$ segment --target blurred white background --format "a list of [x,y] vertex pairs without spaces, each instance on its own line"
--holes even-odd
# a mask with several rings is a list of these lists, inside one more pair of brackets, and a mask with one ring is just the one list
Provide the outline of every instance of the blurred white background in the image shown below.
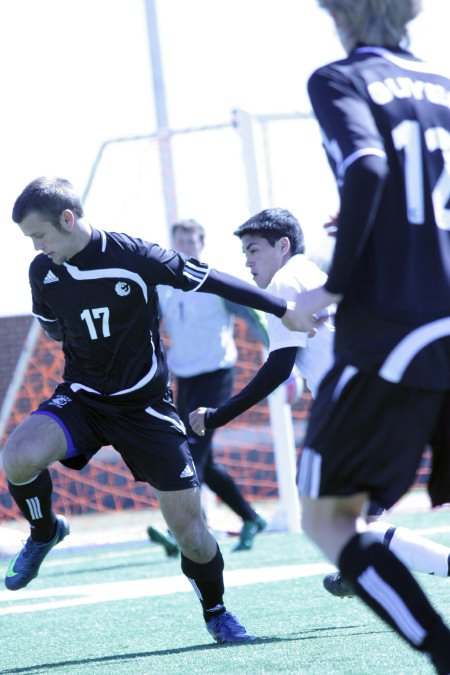
[[[65,176],[83,193],[101,144],[112,138],[151,134],[157,129],[144,0],[2,0],[0,7],[0,88],[2,100],[0,134],[0,213],[2,232],[0,251],[0,315],[29,313],[28,266],[35,252],[9,216],[15,199],[29,181],[42,174]],[[258,116],[309,111],[306,89],[307,78],[317,66],[344,55],[328,15],[311,0],[156,0],[169,125],[173,129],[230,123],[233,109],[240,108]],[[213,266],[245,276],[242,254],[232,231],[250,215],[238,133],[232,128],[214,132],[195,133],[173,139],[175,181],[179,218],[198,218],[209,232],[205,257]],[[116,229],[167,245],[167,224],[162,201],[158,155],[156,143],[131,143],[107,148],[86,201],[86,214],[93,224],[106,229]],[[271,176],[275,205],[290,208],[299,218],[305,230],[308,249],[314,256],[326,255],[328,241],[320,226],[337,207],[335,190],[313,121],[270,123],[270,155],[277,173]],[[445,66],[450,62],[448,34],[450,11],[448,0],[424,0],[424,12],[410,25],[411,49],[419,56]]]

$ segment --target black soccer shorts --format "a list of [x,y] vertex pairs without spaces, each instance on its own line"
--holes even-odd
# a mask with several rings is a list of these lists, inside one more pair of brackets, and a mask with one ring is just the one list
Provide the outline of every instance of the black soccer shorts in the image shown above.
[[[413,482],[426,445],[432,441],[439,426],[444,406],[448,405],[449,394],[445,392],[420,390],[388,382],[373,374],[364,374],[349,366],[334,366],[327,374],[321,384],[317,397],[312,405],[304,446],[300,459],[298,478],[299,494],[314,498],[329,496],[346,496],[366,492],[370,499],[385,509],[392,507],[409,488]],[[440,451],[440,455],[449,466],[450,453]]]
[[162,397],[154,398],[141,408],[119,406],[112,401],[103,402],[91,401],[87,396],[73,392],[67,384],[61,384],[56,389],[52,397],[44,402],[31,414],[45,414],[56,420],[65,433],[67,444],[67,453],[62,462],[73,468],[82,468],[102,446],[111,445],[118,451],[129,468],[135,480],[147,482],[156,489],[162,491],[174,491],[200,486],[186,439],[185,429],[173,404],[170,390]]

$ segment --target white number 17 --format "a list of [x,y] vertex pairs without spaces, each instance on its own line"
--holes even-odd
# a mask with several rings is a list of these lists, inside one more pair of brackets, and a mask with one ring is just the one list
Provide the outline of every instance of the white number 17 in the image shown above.
[[94,323],[94,319],[98,319],[102,316],[102,329],[103,337],[110,337],[109,318],[109,307],[102,307],[100,308],[95,308],[91,310],[87,309],[83,310],[80,316],[82,320],[86,321],[90,336],[92,340],[98,339],[97,331]]

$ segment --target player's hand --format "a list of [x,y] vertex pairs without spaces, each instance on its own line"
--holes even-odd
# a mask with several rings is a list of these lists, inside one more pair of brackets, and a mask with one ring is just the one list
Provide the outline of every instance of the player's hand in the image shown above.
[[296,302],[288,301],[288,308],[282,319],[283,324],[289,329],[308,333],[310,337],[314,335],[318,327],[324,323],[329,317],[329,313],[327,309],[330,305],[337,303],[342,299],[342,296],[330,293],[323,287],[319,287],[308,291],[304,291],[298,294]]
[[193,411],[189,415],[189,422],[192,429],[196,434],[200,436],[204,436],[205,432],[204,420],[207,409],[206,407],[200,407]]

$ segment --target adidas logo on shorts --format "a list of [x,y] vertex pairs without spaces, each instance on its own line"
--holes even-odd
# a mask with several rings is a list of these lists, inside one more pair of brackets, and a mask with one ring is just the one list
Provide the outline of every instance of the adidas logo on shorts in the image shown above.
[[49,270],[43,281],[44,284],[48,284],[53,283],[59,281],[59,278],[50,270]]
[[185,478],[192,477],[194,474],[192,469],[187,465],[186,465],[185,469],[181,472],[180,477],[181,478]]

